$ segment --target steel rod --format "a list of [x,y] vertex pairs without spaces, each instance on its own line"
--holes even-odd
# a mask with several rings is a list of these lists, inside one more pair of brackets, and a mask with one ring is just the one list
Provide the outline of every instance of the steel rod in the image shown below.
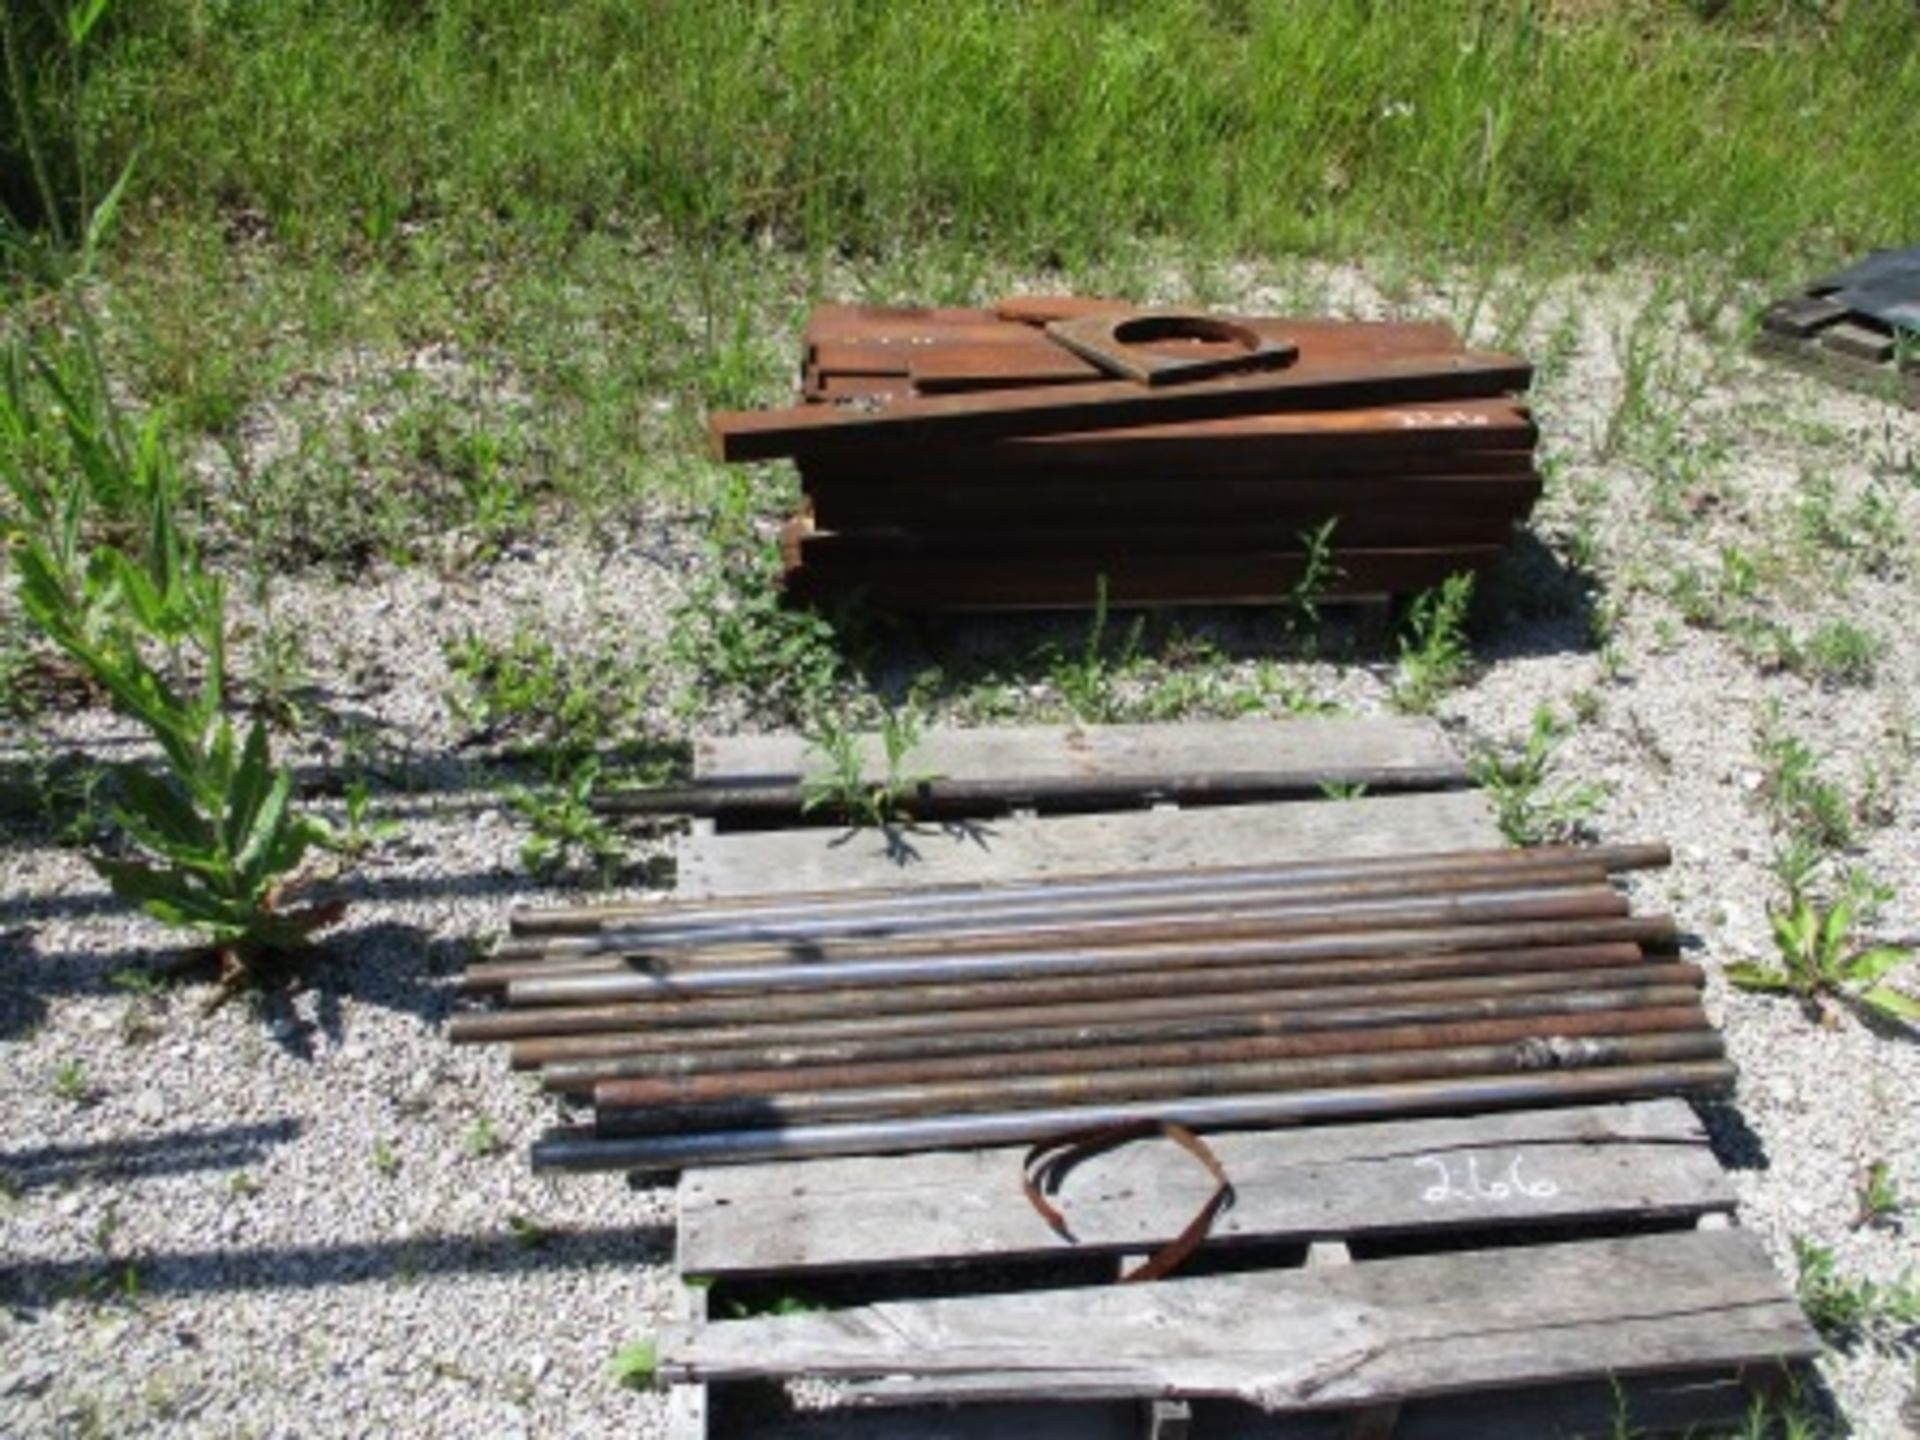
[[513,1065],[540,1064],[550,1088],[566,1088],[561,1079],[585,1073],[568,1066],[603,1065],[634,1057],[714,1055],[716,1065],[747,1052],[773,1053],[795,1045],[922,1044],[930,1054],[939,1044],[961,1045],[967,1036],[976,1044],[1011,1050],[1035,1047],[1034,1032],[1113,1025],[1160,1027],[1190,1019],[1239,1012],[1302,1016],[1313,1026],[1353,1028],[1435,1018],[1448,1011],[1459,1017],[1487,1013],[1525,997],[1569,997],[1596,990],[1647,992],[1678,987],[1697,991],[1704,981],[1698,967],[1668,963],[1599,972],[1551,972],[1404,982],[1385,986],[1160,997],[1075,1006],[1013,1007],[804,1022],[799,1024],[535,1038],[514,1045]]
[[1164,1119],[1204,1130],[1347,1121],[1396,1116],[1616,1100],[1680,1093],[1719,1094],[1731,1089],[1736,1069],[1724,1059],[1579,1070],[1519,1072],[1367,1086],[1190,1097],[1171,1101],[1071,1105],[1028,1110],[602,1140],[578,1129],[560,1129],[534,1144],[531,1155],[536,1169],[662,1173],[693,1166],[1022,1144],[1087,1129]]
[[[1264,916],[1245,916],[1214,926],[1193,926],[1167,935],[1160,927],[1106,929],[1099,937],[1111,943],[1099,948],[1023,949],[884,959],[589,975],[519,982],[507,988],[509,1004],[554,1006],[764,990],[809,989],[1003,979],[1118,969],[1145,964],[1215,965],[1221,940],[1271,938],[1281,921]],[[1662,916],[1642,921],[1624,915],[1623,900],[1609,891],[1589,896],[1554,896],[1533,902],[1453,903],[1400,909],[1390,926],[1377,914],[1295,922],[1293,931],[1277,937],[1274,953],[1283,958],[1298,959],[1623,940],[1653,943],[1671,936],[1671,922]],[[1147,942],[1163,938],[1189,947],[1184,955],[1172,956]]]
[[1257,1002],[1281,1006],[1296,992],[1321,987],[1338,1003],[1352,1004],[1410,983],[1488,979],[1485,989],[1615,988],[1628,983],[1695,983],[1698,967],[1649,957],[1637,945],[1596,945],[1287,965],[1246,964],[1197,969],[1138,970],[1027,981],[885,988],[867,992],[809,992],[487,1013],[455,1017],[452,1039],[464,1043],[512,1040],[516,1065],[572,1054],[655,1051],[842,1041],[958,1029],[1085,1023],[1084,1016],[1136,1018],[1188,1009],[1207,1013]]
[[[1268,801],[1324,795],[1327,785],[1362,786],[1371,794],[1460,789],[1471,781],[1466,765],[1458,763],[1427,765],[1321,765],[1309,767],[1255,771],[1035,776],[1017,779],[931,777],[910,785],[899,797],[900,808],[918,820],[980,815],[1026,804],[1055,811],[1161,800],[1189,805]],[[594,808],[602,813],[632,816],[681,816],[758,819],[799,818],[813,793],[799,776],[751,780],[721,780],[611,793],[595,798]]]
[[991,1078],[782,1093],[704,1105],[615,1111],[596,1108],[596,1133],[611,1138],[627,1134],[781,1126],[829,1121],[956,1113],[1066,1104],[1178,1099],[1193,1096],[1429,1079],[1512,1071],[1714,1059],[1724,1055],[1724,1043],[1714,1031],[1699,1029],[1676,1034],[1620,1035],[1539,1034],[1506,1043],[1277,1059],[1265,1054],[1272,1041],[1253,1041],[1217,1046],[1218,1059],[1122,1070],[1077,1070],[1054,1074],[1004,1074]]
[[633,955],[657,954],[684,963],[709,963],[709,956],[785,958],[794,947],[877,945],[905,946],[917,939],[927,948],[944,947],[959,935],[1024,927],[1069,934],[1063,922],[1075,916],[1098,920],[1199,915],[1211,917],[1264,905],[1341,907],[1371,901],[1562,888],[1598,891],[1607,878],[1599,866],[1553,863],[1466,876],[1376,876],[1304,886],[1235,885],[1164,894],[1048,900],[1031,898],[951,909],[932,906],[844,918],[801,919],[774,925],[753,921],[669,931],[639,939],[617,928],[594,936],[512,942],[497,949],[493,959],[468,966],[464,988],[489,988],[516,980],[618,969]]
[[1670,848],[1661,842],[1606,846],[1552,846],[1455,851],[1136,872],[1091,872],[1032,880],[971,882],[649,902],[521,911],[510,918],[512,932],[525,935],[594,933],[611,924],[645,930],[750,917],[765,920],[904,908],[909,914],[929,906],[1035,898],[1135,895],[1221,887],[1235,883],[1316,885],[1348,879],[1465,873],[1557,863],[1598,867],[1610,874],[1667,866],[1671,862]]
[[903,907],[909,911],[935,904],[1176,892],[1235,884],[1312,886],[1352,879],[1422,875],[1476,874],[1503,868],[1561,864],[1599,868],[1611,874],[1670,865],[1670,848],[1661,842],[1605,846],[1567,845],[1362,856],[1146,871],[1084,872],[1031,879],[971,881],[633,902],[520,911],[510,919],[515,934],[592,934],[608,924],[670,927],[740,918],[801,917]]
[[[1530,997],[1517,1005],[1480,1010],[1460,1006],[1457,1014],[1359,1030],[1319,1025],[1314,1015],[1254,1014],[1187,1022],[1119,1039],[1040,1032],[1032,1046],[996,1048],[973,1054],[936,1054],[761,1069],[742,1068],[648,1079],[611,1079],[593,1086],[592,1099],[601,1114],[642,1113],[729,1101],[779,1097],[810,1092],[995,1079],[1013,1073],[1025,1077],[1342,1054],[1439,1050],[1542,1036],[1616,1035],[1707,1030],[1708,1023],[1695,992],[1677,986],[1647,993],[1648,1005],[1632,992],[1596,992],[1564,997]],[[746,1058],[759,1065],[766,1059],[758,1053]]]

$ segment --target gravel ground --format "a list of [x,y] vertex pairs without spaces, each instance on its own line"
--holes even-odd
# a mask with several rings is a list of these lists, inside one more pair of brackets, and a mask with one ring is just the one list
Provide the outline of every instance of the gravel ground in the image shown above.
[[[166,934],[115,905],[78,855],[14,831],[0,855],[0,1100],[9,1118],[0,1153],[0,1430],[16,1434],[647,1434],[660,1428],[660,1401],[621,1390],[607,1375],[612,1349],[658,1322],[672,1305],[670,1197],[603,1178],[535,1179],[523,1154],[552,1109],[494,1053],[451,1049],[442,1038],[448,979],[520,903],[574,898],[527,880],[517,858],[525,827],[494,792],[471,790],[440,641],[533,628],[585,651],[611,630],[653,636],[699,564],[693,519],[653,516],[594,548],[523,548],[454,579],[419,568],[348,585],[303,578],[277,588],[278,618],[307,632],[328,707],[368,725],[417,787],[394,802],[406,830],[346,883],[352,907],[311,990],[203,1014],[204,988],[130,989],[116,975],[165,954]],[[1832,1246],[1845,1270],[1887,1281],[1920,1264],[1919,1213],[1883,1228],[1857,1225],[1860,1177],[1881,1160],[1901,1196],[1920,1197],[1920,1044],[1729,989],[1720,967],[1769,953],[1766,906],[1778,896],[1763,731],[1770,724],[1806,738],[1863,811],[1852,856],[1892,887],[1872,935],[1920,938],[1920,834],[1912,776],[1920,638],[1908,624],[1920,496],[1920,417],[1768,370],[1670,312],[1642,325],[1649,285],[1633,275],[1460,294],[1335,270],[1247,272],[1228,283],[1246,305],[1467,316],[1483,340],[1505,329],[1546,363],[1539,408],[1553,479],[1512,584],[1493,595],[1475,676],[1438,710],[1464,747],[1517,741],[1542,702],[1570,719],[1559,773],[1608,787],[1592,828],[1605,839],[1668,838],[1676,865],[1636,882],[1643,907],[1673,906],[1710,970],[1709,1005],[1743,1071],[1735,1107],[1719,1118],[1749,1224],[1791,1277],[1795,1236]],[[1755,607],[1802,636],[1824,618],[1849,618],[1884,641],[1870,683],[1840,686],[1756,661],[1733,630],[1687,624],[1668,593],[1686,565],[1719,574],[1727,545],[1768,560]],[[1914,1360],[1862,1346],[1826,1359],[1822,1372],[1853,1434],[1917,1434]],[[1299,667],[1296,683],[1359,714],[1389,709],[1394,667],[1377,661]],[[1607,450],[1636,335],[1657,341],[1660,412],[1630,445]],[[1870,495],[1884,538],[1865,558],[1810,540],[1801,501],[1816,482],[1850,525]],[[109,716],[69,712],[36,718],[32,745],[115,755],[131,741]],[[31,753],[24,726],[0,756],[17,766]],[[305,764],[338,762],[338,741],[317,743]],[[1697,380],[1700,394],[1683,412],[1666,401]]]

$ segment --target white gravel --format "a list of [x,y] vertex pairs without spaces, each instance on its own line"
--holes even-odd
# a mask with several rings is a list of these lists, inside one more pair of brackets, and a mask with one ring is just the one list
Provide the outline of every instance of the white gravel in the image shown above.
[[[693,521],[656,516],[594,547],[524,548],[460,577],[422,567],[346,585],[307,577],[278,586],[277,615],[305,632],[330,704],[371,721],[423,790],[393,798],[407,830],[351,881],[352,908],[315,987],[291,999],[201,1014],[202,989],[131,994],[111,977],[159,953],[167,934],[116,906],[78,855],[12,834],[0,856],[0,1172],[0,1432],[13,1434],[576,1435],[655,1433],[662,1406],[608,1378],[613,1349],[661,1321],[672,1303],[670,1197],[605,1178],[536,1180],[524,1154],[553,1109],[493,1051],[454,1050],[442,1038],[449,975],[525,901],[573,898],[527,880],[516,859],[525,828],[495,794],[469,791],[440,643],[473,631],[504,641],[522,626],[591,654],[614,626],[646,650],[698,560]],[[1888,1228],[1856,1227],[1857,1186],[1869,1163],[1884,1160],[1900,1193],[1920,1201],[1920,1044],[1844,1022],[1824,1030],[1791,1006],[1730,991],[1719,972],[1730,959],[1766,956],[1772,838],[1756,738],[1770,704],[1853,791],[1878,774],[1884,803],[1855,856],[1895,889],[1874,933],[1920,938],[1920,836],[1911,773],[1920,639],[1908,620],[1920,510],[1920,416],[1773,372],[1671,315],[1648,332],[1704,390],[1661,453],[1696,463],[1714,497],[1679,525],[1651,520],[1656,465],[1599,444],[1621,393],[1620,344],[1650,289],[1641,277],[1555,283],[1517,328],[1530,353],[1557,356],[1538,396],[1544,448],[1558,468],[1534,529],[1562,552],[1583,532],[1596,553],[1594,587],[1617,620],[1604,658],[1580,610],[1519,603],[1485,636],[1479,673],[1439,709],[1464,746],[1519,740],[1537,704],[1584,712],[1560,752],[1563,777],[1609,787],[1593,827],[1605,838],[1671,840],[1677,864],[1635,884],[1644,906],[1672,905],[1711,973],[1709,1004],[1742,1068],[1733,1159],[1743,1214],[1791,1277],[1794,1236],[1833,1246],[1846,1270],[1888,1281],[1920,1263],[1920,1210]],[[1664,594],[1679,564],[1713,573],[1724,544],[1781,559],[1760,592],[1779,620],[1802,635],[1824,616],[1849,617],[1887,642],[1871,686],[1840,689],[1757,667],[1725,632],[1687,627]],[[1351,314],[1475,312],[1479,338],[1490,340],[1528,290],[1521,277],[1483,297],[1397,282],[1393,298],[1358,270],[1247,270],[1232,279],[1249,308],[1315,299]],[[1897,537],[1879,575],[1782,540],[1807,475],[1831,479],[1843,510],[1875,485],[1878,464]],[[1912,1434],[1914,1362],[1864,1347],[1822,1363],[1839,1408],[1860,1437]],[[1389,662],[1290,669],[1298,686],[1363,713],[1389,707]],[[115,751],[127,735],[109,716],[42,716],[35,743]],[[19,761],[29,739],[9,732],[0,761]]]

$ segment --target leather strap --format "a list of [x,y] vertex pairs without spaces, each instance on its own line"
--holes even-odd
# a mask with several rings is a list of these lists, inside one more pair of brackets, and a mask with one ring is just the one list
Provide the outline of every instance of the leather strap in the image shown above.
[[1058,1191],[1067,1173],[1079,1162],[1137,1140],[1162,1136],[1175,1142],[1197,1160],[1216,1181],[1216,1189],[1184,1229],[1135,1268],[1119,1277],[1121,1283],[1161,1279],[1184,1263],[1203,1244],[1219,1214],[1233,1204],[1235,1190],[1216,1154],[1191,1129],[1172,1121],[1146,1120],[1066,1134],[1031,1146],[1023,1162],[1023,1186],[1027,1199],[1053,1230],[1069,1243],[1076,1243],[1063,1213],[1046,1198]]

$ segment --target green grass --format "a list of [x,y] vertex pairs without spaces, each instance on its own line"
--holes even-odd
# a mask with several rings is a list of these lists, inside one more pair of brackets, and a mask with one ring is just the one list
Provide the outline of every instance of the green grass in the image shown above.
[[[143,190],[167,208],[256,217],[282,242],[398,258],[421,221],[456,217],[567,238],[594,231],[715,238],[764,231],[815,255],[874,252],[938,237],[1033,262],[1107,256],[1116,234],[1167,238],[1252,255],[1420,237],[1420,248],[1564,244],[1589,257],[1713,250],[1749,266],[1911,234],[1920,200],[1907,143],[1920,71],[1920,19],[1907,3],[1557,4],[1304,5],[1236,0],[1011,5],[965,0],[925,9],[841,1],[643,5],[604,0],[516,8],[473,0],[248,6],[180,0],[167,6],[112,6],[76,101],[44,76],[33,98],[57,158],[65,130],[78,129],[83,161],[54,166],[63,189],[114,172],[138,148]],[[24,154],[10,116],[0,153]]]

